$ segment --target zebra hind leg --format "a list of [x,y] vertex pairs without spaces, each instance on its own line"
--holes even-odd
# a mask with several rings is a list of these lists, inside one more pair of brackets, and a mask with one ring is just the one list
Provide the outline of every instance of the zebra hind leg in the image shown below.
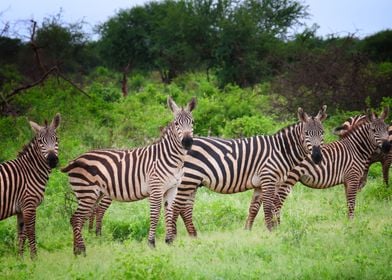
[[102,232],[102,223],[103,217],[106,211],[111,204],[112,201],[111,198],[104,196],[100,201],[100,202],[96,210],[96,234],[97,236],[101,236]]
[[79,197],[77,195],[78,201],[78,206],[76,210],[72,216],[70,220],[73,229],[74,243],[74,254],[77,255],[84,254],[82,255],[86,256],[86,248],[83,239],[82,234],[82,230],[84,222],[89,216],[91,214],[92,208],[96,202],[97,196],[94,191],[91,196],[87,196]]

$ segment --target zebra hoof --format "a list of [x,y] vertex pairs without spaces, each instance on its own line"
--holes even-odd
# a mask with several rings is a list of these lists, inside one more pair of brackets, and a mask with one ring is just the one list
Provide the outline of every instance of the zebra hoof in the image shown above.
[[149,247],[151,248],[155,248],[156,247],[155,244],[155,239],[151,239],[151,241],[149,238],[148,243]]
[[166,244],[171,245],[173,244],[173,238],[166,238],[165,240]]
[[86,255],[86,251],[85,246],[80,246],[82,247],[74,247],[74,254],[75,256],[82,255],[85,257]]

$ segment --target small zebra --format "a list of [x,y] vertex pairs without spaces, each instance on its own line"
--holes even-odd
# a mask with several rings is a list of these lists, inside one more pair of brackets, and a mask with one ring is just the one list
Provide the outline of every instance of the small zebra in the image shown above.
[[32,259],[36,257],[36,247],[35,228],[36,210],[44,198],[45,187],[48,181],[51,170],[57,166],[58,160],[58,140],[56,130],[60,123],[60,114],[56,114],[49,126],[45,121],[45,126],[41,126],[32,121],[29,122],[32,128],[35,133],[35,137],[28,143],[18,155],[16,159],[5,162],[0,165],[0,221],[17,214],[17,225],[19,245],[19,255],[23,256],[25,240],[27,236],[29,242],[30,254]]
[[[191,148],[193,141],[193,120],[191,112],[197,106],[194,98],[189,102],[186,108],[179,108],[169,96],[168,105],[174,115],[174,119],[164,130],[160,140],[153,144],[145,147],[128,150],[106,149],[94,150],[81,155],[66,166],[62,171],[68,173],[70,183],[78,201],[78,206],[70,221],[73,228],[74,242],[74,255],[85,254],[86,250],[81,232],[83,223],[103,197],[121,201],[137,201],[149,197],[150,203],[150,228],[148,238],[148,242],[151,247],[155,247],[155,234],[160,212],[162,199],[164,203],[166,225],[171,225],[172,209],[172,203],[183,171],[183,162],[186,152]],[[166,226],[166,241],[171,240],[171,226]]]
[[343,135],[341,140],[324,145],[323,150],[323,159],[320,164],[315,165],[309,157],[304,160],[288,173],[287,178],[283,183],[279,183],[276,190],[274,214],[278,223],[280,219],[280,211],[285,199],[295,184],[299,181],[306,186],[318,189],[323,189],[335,186],[339,184],[344,184],[348,209],[348,216],[351,220],[354,216],[354,212],[356,196],[362,182],[362,177],[368,168],[372,154],[378,149],[388,153],[391,146],[388,139],[387,125],[383,122],[389,112],[386,108],[378,119],[373,112],[369,111],[364,122],[356,126]]
[[[392,163],[392,150],[388,153],[383,153],[378,150],[372,156],[370,161],[370,165],[376,162],[380,162],[382,166],[383,179],[386,186],[390,185],[389,184],[389,170]],[[334,130],[334,133],[340,137],[356,126],[366,121],[366,115],[360,115],[352,117],[347,120],[339,127]],[[392,144],[392,124],[388,128],[389,140]],[[366,184],[367,172],[365,172],[363,177],[361,186],[364,186]]]
[[258,136],[240,139],[223,139],[207,137],[195,137],[192,149],[185,158],[184,167],[184,173],[175,200],[173,218],[173,237],[176,233],[176,221],[179,215],[183,218],[188,234],[192,236],[197,235],[192,219],[194,200],[197,187],[204,186],[218,193],[229,194],[255,189],[249,209],[249,214],[246,224],[246,229],[250,229],[262,203],[267,227],[270,231],[274,225],[272,219],[273,201],[276,182],[281,178],[292,168],[305,158],[306,154],[311,154],[311,158],[317,163],[322,160],[321,148],[323,141],[323,130],[322,121],[327,117],[325,104],[316,117],[309,116],[299,107],[298,114],[299,122],[283,129],[273,135],[267,136]]

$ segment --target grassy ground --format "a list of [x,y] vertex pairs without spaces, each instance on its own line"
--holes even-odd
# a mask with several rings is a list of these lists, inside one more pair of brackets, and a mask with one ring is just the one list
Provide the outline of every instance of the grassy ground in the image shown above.
[[391,190],[386,190],[382,183],[378,172],[380,168],[376,166],[371,171],[367,186],[358,196],[355,220],[347,221],[344,191],[342,186],[327,190],[314,190],[298,185],[287,200],[283,210],[282,225],[271,234],[265,228],[261,212],[252,231],[243,230],[251,192],[232,195],[215,194],[205,189],[199,190],[195,207],[195,222],[200,234],[197,239],[188,238],[181,221],[179,225],[179,235],[172,247],[164,244],[164,231],[162,220],[158,231],[157,247],[154,251],[148,247],[146,240],[148,225],[148,201],[132,203],[115,203],[109,209],[104,221],[103,236],[97,237],[86,229],[84,233],[87,249],[87,257],[74,257],[72,251],[72,232],[68,222],[72,203],[65,203],[66,180],[58,172],[53,175],[44,203],[39,209],[37,221],[38,256],[37,261],[30,261],[27,249],[23,260],[18,257],[16,251],[15,217],[0,222],[0,278],[5,279],[262,279],[391,279],[392,245]]

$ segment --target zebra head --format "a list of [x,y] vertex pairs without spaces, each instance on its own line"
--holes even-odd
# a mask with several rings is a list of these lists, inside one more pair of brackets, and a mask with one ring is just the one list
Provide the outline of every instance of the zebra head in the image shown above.
[[327,107],[325,104],[315,117],[308,116],[303,110],[302,108],[298,108],[298,117],[301,122],[303,126],[302,132],[303,146],[305,147],[305,151],[308,151],[311,155],[312,160],[317,164],[321,163],[322,157],[321,148],[323,144],[323,139],[324,131],[322,121],[326,119],[327,115],[325,112]]
[[185,108],[179,108],[176,104],[171,97],[168,97],[168,105],[174,115],[174,119],[173,122],[176,133],[179,140],[184,149],[189,150],[193,143],[193,118],[191,113],[196,105],[196,101],[193,97]]
[[58,139],[56,133],[56,128],[59,126],[61,118],[58,112],[53,119],[50,125],[47,124],[47,121],[45,121],[45,126],[41,126],[36,123],[32,121],[29,122],[36,135],[36,140],[40,149],[41,153],[46,160],[50,168],[56,167],[58,162]]
[[379,118],[377,118],[377,115],[370,110],[367,111],[367,115],[366,116],[370,125],[370,137],[372,138],[373,142],[377,147],[381,149],[382,152],[387,153],[388,153],[391,147],[391,144],[389,140],[388,129],[388,125],[383,121],[387,118],[389,111],[388,107],[385,107]]

